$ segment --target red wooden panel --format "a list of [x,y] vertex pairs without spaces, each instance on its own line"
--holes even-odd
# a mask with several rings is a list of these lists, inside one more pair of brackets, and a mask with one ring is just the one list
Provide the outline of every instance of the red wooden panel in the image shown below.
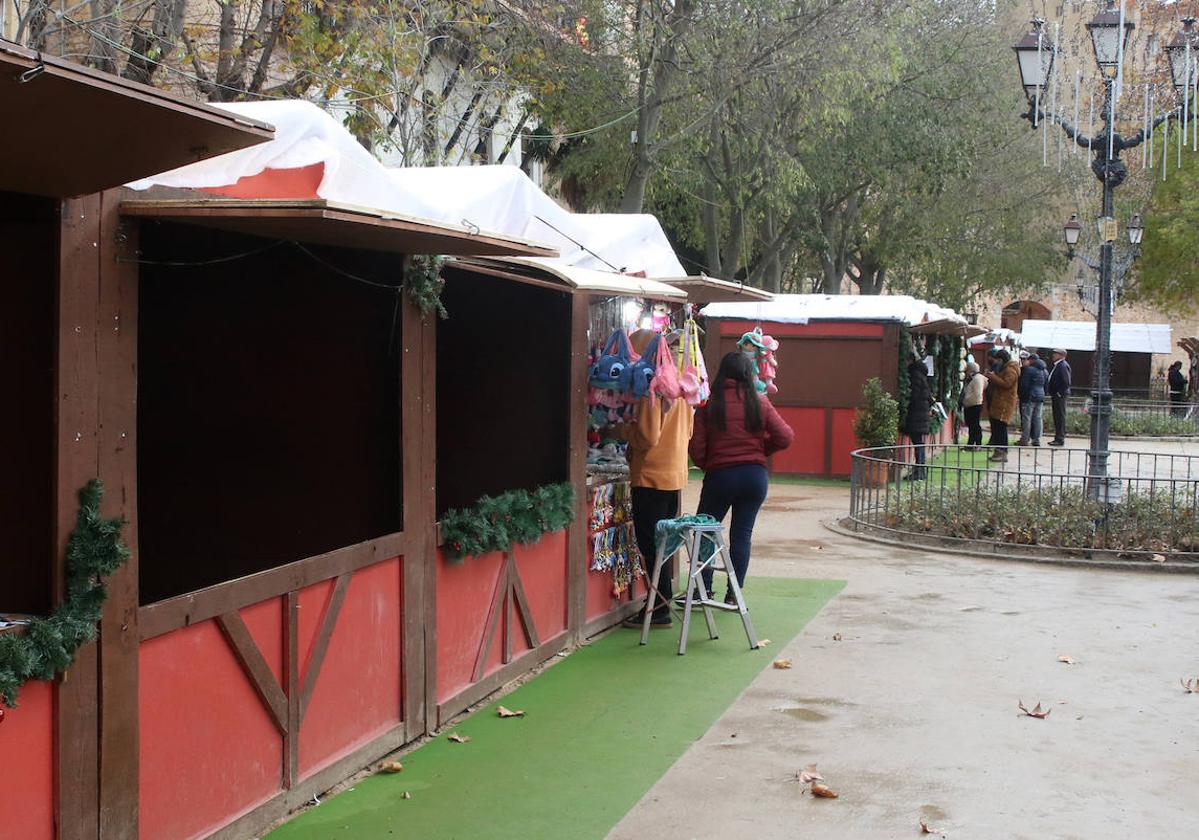
[[[537,544],[515,547],[514,556],[534,621],[539,640],[544,643],[566,630],[567,604],[566,563],[567,558],[566,531],[545,535]],[[519,620],[519,613],[513,611],[512,654],[528,649]]]
[[[401,560],[397,557],[356,571],[351,579],[299,735],[299,761],[301,777],[308,775],[397,725],[402,718],[402,605]],[[311,608],[301,592],[300,625],[320,626],[327,597]],[[301,661],[307,662],[311,644],[299,647]]]
[[278,199],[289,198],[304,199],[319,198],[317,191],[324,176],[324,162],[319,162],[308,166],[291,169],[280,169],[268,168],[255,175],[242,177],[234,184],[202,189],[202,191],[235,198]]
[[299,655],[301,660],[301,678],[306,669],[306,664],[317,638],[325,611],[335,586],[335,579],[330,579],[302,589],[298,593],[299,612],[297,630]]
[[50,683],[36,682],[23,685],[20,692],[18,709],[5,709],[4,721],[0,724],[0,767],[4,768],[0,794],[0,837],[24,840],[51,840],[55,837],[54,824],[54,772],[53,689]]
[[283,610],[284,602],[282,598],[273,598],[241,610],[241,615],[277,681],[283,686],[284,663]]
[[[471,684],[478,651],[482,641],[489,609],[498,577],[503,567],[503,555],[499,552],[452,562],[440,549],[437,564],[436,596],[437,608],[437,696],[439,703],[449,699]],[[489,663],[489,670],[498,660],[498,637],[492,656],[494,661]]]
[[780,406],[778,410],[783,419],[791,426],[795,433],[795,439],[792,445],[787,449],[775,454],[772,461],[772,471],[777,473],[794,474],[823,475],[825,471],[825,461],[826,431],[825,408],[804,408]]
[[854,418],[856,411],[853,409],[836,408],[832,410],[831,459],[831,471],[833,476],[847,476],[851,474],[852,451],[861,447],[853,431]]
[[206,835],[272,796],[281,789],[282,738],[214,621],[206,621],[141,643],[139,660],[140,782],[140,840],[176,840]]
[[738,337],[758,326],[762,328],[763,332],[772,336],[825,337],[849,336],[854,337],[883,337],[885,324],[874,322],[844,321],[817,321],[806,324],[788,324],[765,321],[739,321],[721,320],[720,325],[720,335]]

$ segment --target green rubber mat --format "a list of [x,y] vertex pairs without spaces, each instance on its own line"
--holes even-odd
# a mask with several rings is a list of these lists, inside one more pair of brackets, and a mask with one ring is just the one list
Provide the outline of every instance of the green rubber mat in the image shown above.
[[[702,614],[694,615],[686,656],[677,656],[678,631],[652,631],[647,647],[638,646],[639,631],[620,629],[575,652],[501,700],[503,706],[525,712],[525,717],[500,719],[492,703],[403,758],[403,772],[377,775],[301,814],[269,835],[274,840],[373,840],[377,838],[419,838],[423,840],[600,840],[694,742],[700,738],[778,653],[843,586],[843,582],[754,577],[746,594],[759,638],[773,640],[771,645],[751,652],[736,614],[719,613],[720,639],[708,641]],[[470,737],[467,743],[449,742],[451,732]]]

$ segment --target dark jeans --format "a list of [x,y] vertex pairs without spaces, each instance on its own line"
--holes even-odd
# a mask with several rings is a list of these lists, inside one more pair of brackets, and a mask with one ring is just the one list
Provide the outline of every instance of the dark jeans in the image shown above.
[[[731,507],[732,515],[728,535],[730,556],[739,584],[744,585],[750,558],[753,529],[758,512],[767,495],[768,481],[766,467],[754,463],[710,471],[705,474],[697,514],[709,514],[722,522]],[[711,593],[713,574],[709,570],[704,576],[705,585]]]
[[968,430],[967,446],[981,446],[982,442],[982,430],[980,420],[981,420],[982,404],[965,408],[965,419]]
[[[648,587],[650,583],[648,576],[652,574],[656,561],[656,526],[658,521],[678,517],[680,504],[680,492],[638,487],[633,487],[631,493],[633,521],[637,544],[644,561]],[[669,603],[673,596],[672,583],[672,566],[668,561],[660,572],[657,588],[666,601],[657,603],[654,613],[660,617],[670,617]]]
[[924,466],[926,462],[926,452],[924,441],[926,435],[923,433],[911,433],[909,436],[913,445],[915,466],[912,472],[913,477],[922,477],[924,474]]
[[1170,393],[1171,411],[1171,415],[1179,417],[1185,417],[1186,411],[1186,395],[1182,393]]
[[1058,443],[1064,443],[1066,431],[1066,395],[1055,394],[1051,396],[1053,421],[1054,425],[1054,435],[1053,440]]

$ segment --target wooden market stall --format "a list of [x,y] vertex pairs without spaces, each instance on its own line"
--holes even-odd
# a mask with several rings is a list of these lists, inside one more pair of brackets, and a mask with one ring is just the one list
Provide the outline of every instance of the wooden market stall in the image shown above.
[[[1167,355],[1173,352],[1170,324],[1112,323],[1111,328],[1111,372],[1110,387],[1115,396],[1136,399],[1148,399],[1152,394],[1153,354]],[[1030,319],[1023,322],[1023,342],[1026,347],[1039,350],[1042,357],[1049,362],[1052,348],[1067,349],[1072,372],[1075,394],[1087,393],[1093,384],[1095,362],[1096,328],[1094,322],[1080,322]]]
[[[981,331],[950,310],[905,296],[778,295],[772,303],[711,304],[702,311],[708,326],[705,356],[713,367],[725,353],[733,351],[742,335],[758,327],[778,341],[778,392],[770,398],[796,433],[794,445],[772,458],[770,470],[782,474],[839,477],[850,475],[851,452],[860,446],[852,430],[855,413],[860,404],[862,385],[873,376],[879,378],[887,391],[900,398],[902,417],[906,360],[915,352],[936,357],[934,396],[939,395],[947,410],[953,410],[963,337]],[[951,421],[929,438],[929,443],[953,439]]]
[[[142,174],[267,140],[269,126],[5,47],[0,52],[0,104],[10,116],[34,113],[51,134],[19,150],[0,138],[4,153],[30,162],[0,175],[3,235],[16,302],[0,340],[16,391],[3,430],[24,442],[4,496],[6,576],[0,634],[24,634],[23,616],[50,613],[64,593],[66,539],[75,525],[79,489],[97,476],[105,482],[103,514],[121,516],[130,558],[110,577],[98,644],[83,646],[61,680],[25,683],[0,727],[0,758],[7,769],[0,833],[28,839],[246,837],[392,749],[422,734],[437,718],[425,708],[435,548],[436,328],[399,289],[417,253],[544,255],[555,253],[525,241],[315,198],[234,201],[178,192],[140,193],[108,188]],[[80,113],[103,112],[80,156],[55,147],[67,135],[54,98]],[[155,138],[146,167],[136,168],[134,132]]]

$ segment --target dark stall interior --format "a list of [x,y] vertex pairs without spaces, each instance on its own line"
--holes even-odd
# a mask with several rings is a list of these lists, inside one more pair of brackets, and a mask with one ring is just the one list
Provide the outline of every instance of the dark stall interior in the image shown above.
[[450,317],[437,325],[437,516],[449,509],[470,506],[481,497],[515,489],[530,489],[568,479],[571,340],[571,294],[448,268],[443,298]]
[[6,303],[0,318],[0,362],[4,377],[4,410],[0,412],[0,436],[6,443],[4,479],[0,487],[0,612],[46,614],[52,606],[55,439],[55,367],[57,336],[57,299],[58,202],[51,200],[0,191],[0,251],[3,255],[2,279]]
[[142,226],[139,297],[138,480],[141,600],[149,603],[402,530],[400,322],[395,287],[401,277],[401,255],[312,246],[307,254],[295,245],[183,225],[149,221]]

